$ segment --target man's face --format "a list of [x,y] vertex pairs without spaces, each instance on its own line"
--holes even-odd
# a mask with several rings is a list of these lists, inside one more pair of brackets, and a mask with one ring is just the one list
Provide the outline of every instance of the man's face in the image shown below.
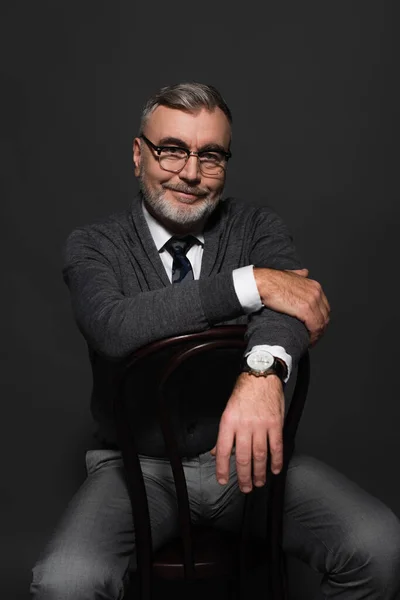
[[[135,166],[135,174],[139,179],[140,186],[149,212],[169,229],[178,233],[192,230],[203,225],[220,200],[225,182],[225,171],[218,175],[204,175],[200,170],[199,159],[195,156],[191,156],[179,174],[163,170],[160,166],[156,152],[146,144],[143,139],[135,138],[133,149],[133,159]],[[196,152],[215,144],[228,152],[230,140],[230,125],[224,113],[218,107],[211,112],[205,109],[192,113],[160,106],[150,116],[144,128],[144,134],[155,146],[180,146]]]

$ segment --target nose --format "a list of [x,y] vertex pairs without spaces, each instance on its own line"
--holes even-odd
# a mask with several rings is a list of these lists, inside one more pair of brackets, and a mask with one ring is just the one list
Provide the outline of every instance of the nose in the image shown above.
[[199,163],[197,156],[191,155],[187,161],[184,168],[179,173],[180,178],[186,181],[195,182],[199,182],[201,179],[201,175]]

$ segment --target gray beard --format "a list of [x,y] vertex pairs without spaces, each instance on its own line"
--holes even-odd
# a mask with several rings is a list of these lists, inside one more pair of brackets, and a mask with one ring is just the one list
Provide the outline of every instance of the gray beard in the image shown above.
[[174,206],[169,203],[165,198],[165,192],[156,193],[152,193],[147,187],[142,174],[139,178],[139,187],[147,204],[151,207],[153,214],[162,221],[173,225],[175,224],[188,230],[205,223],[208,218],[217,207],[221,199],[222,193],[214,200],[206,196],[199,202],[188,210],[184,207]]

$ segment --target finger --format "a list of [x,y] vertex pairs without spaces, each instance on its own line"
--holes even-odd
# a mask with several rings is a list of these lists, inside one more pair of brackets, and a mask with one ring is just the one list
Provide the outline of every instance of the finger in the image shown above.
[[325,311],[325,317],[327,322],[329,321],[329,317],[331,310],[331,308],[328,300],[325,294],[323,293],[322,297],[322,301]]
[[310,337],[311,345],[315,345],[316,343],[324,334],[330,321],[330,318],[328,313],[321,312],[320,316],[316,317],[315,324],[312,330]]
[[282,428],[280,422],[271,426],[268,430],[269,445],[271,465],[271,469],[274,474],[278,474],[281,470],[283,466],[283,435]]
[[316,301],[319,309],[322,315],[323,321],[324,326],[326,326],[326,323],[329,317],[330,309],[330,307],[327,298],[320,285],[318,283],[317,291],[318,295],[316,297]]
[[309,307],[305,315],[304,323],[308,330],[310,334],[310,341],[313,345],[319,338],[322,334],[325,328],[326,321],[322,312],[319,306],[317,306],[312,309]]
[[247,493],[252,490],[252,437],[251,430],[242,431],[236,433],[236,466],[239,486],[242,492]]
[[314,343],[324,332],[327,326],[329,319],[329,314],[327,300],[321,286],[318,282],[310,280],[310,294],[308,304],[305,308],[304,322],[311,335],[311,342]]
[[324,333],[325,329],[319,329],[317,330],[316,330],[312,333],[310,333],[310,347],[314,347],[320,339]]
[[258,487],[264,485],[266,480],[267,458],[268,454],[267,433],[264,428],[253,433],[252,453],[253,457],[253,478],[254,484]]
[[323,290],[321,285],[317,282],[315,282],[316,286],[317,294],[317,301],[319,305],[321,311],[323,315],[324,323],[324,327],[326,327],[328,319],[329,319],[330,307],[328,300]]
[[216,447],[216,475],[218,482],[222,485],[226,484],[229,480],[230,464],[230,458],[232,451],[234,440],[234,432],[233,428],[226,425],[224,426],[221,421]]

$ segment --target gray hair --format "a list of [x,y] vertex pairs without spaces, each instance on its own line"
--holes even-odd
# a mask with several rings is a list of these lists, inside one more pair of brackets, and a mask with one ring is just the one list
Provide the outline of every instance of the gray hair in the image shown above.
[[195,82],[185,82],[167,86],[162,88],[146,102],[142,112],[139,135],[141,135],[148,118],[158,106],[164,106],[189,112],[196,111],[205,108],[210,111],[214,110],[217,107],[223,111],[232,126],[232,115],[230,110],[219,91],[213,86]]

